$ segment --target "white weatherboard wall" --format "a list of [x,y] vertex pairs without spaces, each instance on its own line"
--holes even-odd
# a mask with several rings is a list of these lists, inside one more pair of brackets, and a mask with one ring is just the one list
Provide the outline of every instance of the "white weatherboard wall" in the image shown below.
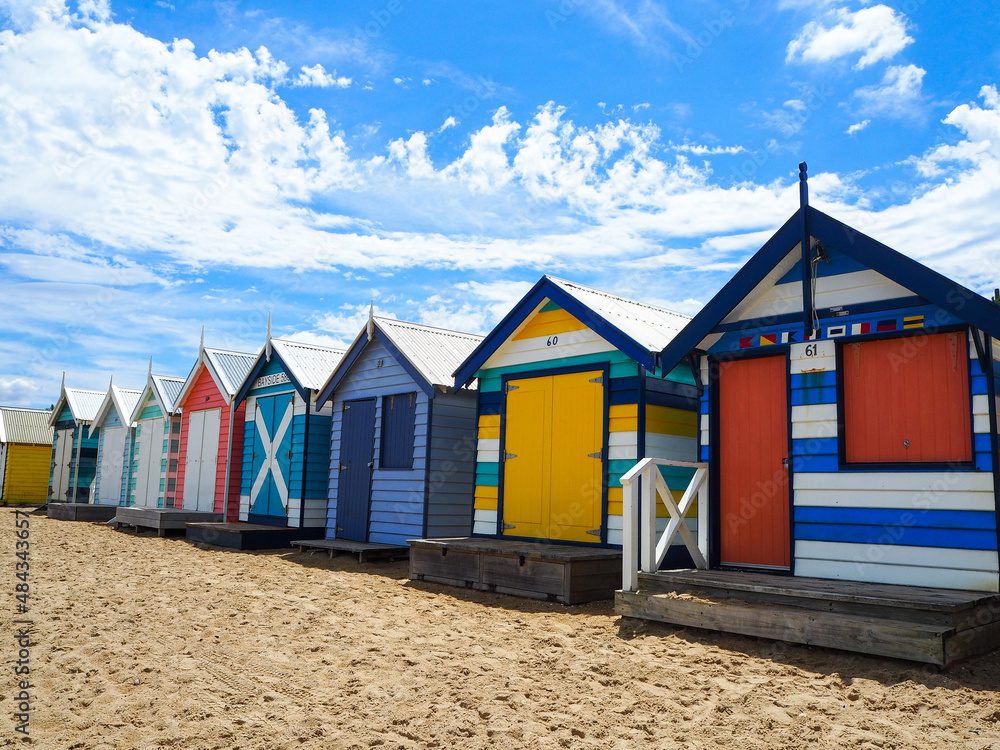
[[[998,559],[996,551],[941,548],[895,544],[906,527],[900,525],[885,528],[885,543],[872,544],[795,540],[795,575],[883,583],[992,591],[998,591]],[[967,471],[923,471],[918,469],[911,471],[891,471],[793,472],[794,508],[814,507],[912,510],[913,526],[919,525],[919,515],[923,510],[994,511],[993,476],[991,472]],[[806,406],[791,406],[792,440],[834,438],[838,436],[836,404],[815,404]],[[836,371],[836,348],[833,340],[791,345],[790,358],[791,374]],[[989,421],[976,418],[976,432],[988,431]],[[970,347],[970,359],[976,360],[975,347]]]
[[191,412],[189,418],[187,453],[185,460],[184,502],[186,508],[191,508],[193,500],[193,509],[200,512],[210,512],[214,510],[215,491],[221,422],[221,408]]

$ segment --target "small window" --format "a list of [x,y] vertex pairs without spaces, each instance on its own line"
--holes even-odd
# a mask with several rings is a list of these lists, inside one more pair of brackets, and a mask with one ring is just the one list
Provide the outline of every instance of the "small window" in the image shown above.
[[381,433],[380,468],[387,469],[411,469],[413,462],[416,393],[384,396],[382,400],[382,428]]
[[850,464],[971,462],[972,451],[968,345],[964,331],[886,339],[844,345],[842,349],[845,461]]
[[180,434],[181,430],[181,421],[174,421],[171,428],[173,434]]

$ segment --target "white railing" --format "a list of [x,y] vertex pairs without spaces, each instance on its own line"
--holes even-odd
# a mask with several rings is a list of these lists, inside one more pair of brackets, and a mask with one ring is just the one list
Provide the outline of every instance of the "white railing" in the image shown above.
[[[623,591],[634,591],[638,590],[638,571],[654,572],[658,569],[675,537],[679,533],[697,568],[708,569],[708,464],[655,458],[644,458],[620,479],[623,486]],[[694,468],[695,472],[679,504],[675,502],[659,470],[659,466]],[[669,513],[669,521],[662,535],[657,539],[656,530],[656,505],[658,497]],[[685,521],[686,514],[697,499],[697,541]],[[640,478],[642,491],[640,499]]]

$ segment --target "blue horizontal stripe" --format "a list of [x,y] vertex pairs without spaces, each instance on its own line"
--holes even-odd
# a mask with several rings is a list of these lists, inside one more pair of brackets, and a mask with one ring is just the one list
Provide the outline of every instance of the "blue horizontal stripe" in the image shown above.
[[817,541],[892,545],[975,550],[997,550],[997,539],[995,531],[982,531],[945,529],[934,529],[892,526],[840,525],[798,523],[793,527],[796,541]]
[[993,463],[992,454],[988,452],[983,453],[977,453],[975,456],[975,464],[978,471],[991,472],[993,469]]
[[837,403],[837,388],[833,385],[832,387],[799,389],[793,390],[791,394],[791,402],[792,406],[801,406],[823,404],[833,404]]
[[616,405],[637,404],[639,399],[639,394],[637,390],[630,391],[612,391],[609,395],[609,401],[610,405]]
[[481,486],[498,486],[499,464],[494,462],[478,462],[476,469],[476,485]]
[[833,455],[814,455],[796,456],[793,461],[793,468],[795,472],[802,473],[833,473],[839,471],[839,456],[835,454]]
[[709,446],[703,445],[701,448],[701,454],[700,461],[708,463],[710,454],[709,451]]
[[983,452],[989,453],[992,449],[992,436],[987,433],[978,433],[974,435],[974,449],[976,453]]
[[926,510],[918,509],[828,507],[801,507],[795,507],[794,516],[796,524],[823,524],[862,525],[882,527],[889,526],[920,528],[927,530],[938,529],[996,530],[996,517],[994,513],[985,511]]
[[804,388],[819,388],[837,386],[836,371],[825,371],[804,373],[791,375],[789,381],[790,386],[793,390]]
[[837,438],[806,438],[792,440],[792,452],[794,457],[809,457],[821,455],[838,455],[838,442]]
[[973,395],[984,395],[988,394],[988,383],[985,375],[974,375],[971,380],[971,391]]

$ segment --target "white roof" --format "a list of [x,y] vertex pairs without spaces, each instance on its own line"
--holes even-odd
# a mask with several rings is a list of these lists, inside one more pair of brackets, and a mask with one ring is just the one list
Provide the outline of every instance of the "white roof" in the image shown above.
[[231,398],[236,394],[259,357],[259,353],[250,353],[205,347],[201,347],[198,357],[176,400],[178,404],[184,401],[188,392],[193,386],[200,372],[200,366],[204,364],[213,380],[221,392]]
[[272,349],[277,352],[290,371],[290,374],[299,385],[306,389],[317,391],[325,384],[346,352],[342,350],[294,341],[287,339],[271,338]]
[[547,279],[575,298],[616,327],[623,333],[637,343],[647,347],[650,352],[659,353],[692,319],[685,315],[612,294],[558,278],[546,275]]
[[138,421],[143,405],[147,399],[147,393],[152,391],[166,416],[176,413],[177,399],[186,379],[180,377],[149,374],[146,385],[141,392],[131,415],[131,422]]
[[454,387],[454,378],[452,374],[483,340],[483,336],[438,328],[382,317],[374,317],[374,323],[432,386]]
[[63,386],[59,400],[50,418],[50,424],[55,424],[62,409],[64,403],[68,406],[75,421],[87,424],[91,423],[95,417],[106,392],[71,388]]
[[108,417],[113,405],[119,417],[124,424],[128,425],[142,392],[142,390],[121,388],[112,384],[104,398],[94,419],[93,428],[100,428],[104,421]]

